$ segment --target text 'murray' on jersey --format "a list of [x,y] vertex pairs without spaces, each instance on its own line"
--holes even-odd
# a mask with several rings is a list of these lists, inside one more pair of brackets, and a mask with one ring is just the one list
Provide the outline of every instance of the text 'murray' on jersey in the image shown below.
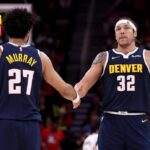
[[27,64],[31,66],[31,67],[37,63],[37,59],[36,61],[32,56],[27,55],[29,54],[16,53],[12,53],[14,54],[10,54],[6,56],[6,60],[7,60],[9,64],[11,64],[15,62],[22,62]]

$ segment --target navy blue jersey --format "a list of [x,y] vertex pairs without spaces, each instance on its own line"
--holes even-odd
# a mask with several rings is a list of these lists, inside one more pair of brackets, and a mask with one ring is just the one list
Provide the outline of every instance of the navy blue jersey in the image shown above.
[[109,51],[107,51],[107,56],[106,63],[104,68],[104,72],[102,76],[103,104],[102,108],[106,111],[126,111],[145,112],[149,112],[150,110],[150,76],[147,64],[146,63],[144,55],[145,50],[141,48],[136,48],[135,50],[131,52],[126,55],[120,52],[115,51],[114,49]]
[[38,53],[38,50],[33,47],[28,45],[20,47],[11,43],[7,43],[3,45],[2,44],[3,50],[0,60],[0,119],[4,119],[25,120],[35,120],[40,121],[41,119],[39,105],[39,93],[42,76],[42,67],[41,60]]

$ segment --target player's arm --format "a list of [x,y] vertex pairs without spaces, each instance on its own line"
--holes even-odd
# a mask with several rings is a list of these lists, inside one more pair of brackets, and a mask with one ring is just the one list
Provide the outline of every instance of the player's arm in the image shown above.
[[79,97],[84,97],[88,91],[96,82],[101,75],[103,70],[103,67],[105,62],[106,56],[106,52],[102,52],[98,54],[95,58],[90,68],[85,74],[81,80],[75,85],[75,89],[78,93],[81,96]]
[[3,50],[3,48],[0,44],[0,57],[1,57]]
[[64,98],[72,101],[73,100],[77,97],[77,95],[73,87],[69,84],[64,81],[55,70],[52,64],[50,59],[49,58],[45,53],[41,52],[40,53],[41,60],[42,62],[42,66],[43,76],[44,80],[58,91]]
[[145,50],[145,56],[146,62],[148,66],[149,71],[150,69],[150,51],[149,50]]

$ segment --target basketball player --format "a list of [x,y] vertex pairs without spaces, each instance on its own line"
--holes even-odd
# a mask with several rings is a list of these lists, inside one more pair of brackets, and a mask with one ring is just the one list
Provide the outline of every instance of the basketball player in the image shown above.
[[21,9],[17,8],[12,10],[5,15],[3,25],[9,39],[9,42],[1,45],[0,50],[0,150],[40,150],[40,133],[39,122],[41,121],[41,117],[39,107],[39,95],[40,85],[42,77],[46,80],[45,81],[51,85],[65,98],[72,101],[74,108],[76,108],[80,103],[79,97],[76,98],[76,93],[73,87],[69,84],[63,81],[63,80],[54,69],[52,64],[50,60],[47,55],[33,47],[27,44],[28,40],[30,36],[30,31],[33,25],[33,20],[32,14],[25,9]]
[[82,79],[75,86],[76,90],[80,96],[80,97],[84,97],[88,91],[96,82],[101,75],[102,85],[103,100],[102,105],[103,115],[101,119],[99,134],[98,139],[98,148],[101,150],[150,150],[150,124],[147,113],[150,112],[150,51],[140,48],[136,46],[137,28],[134,22],[129,19],[124,19],[124,18],[117,21],[115,25],[115,36],[117,43],[117,47],[105,52],[102,52],[97,55],[90,68],[86,73]]

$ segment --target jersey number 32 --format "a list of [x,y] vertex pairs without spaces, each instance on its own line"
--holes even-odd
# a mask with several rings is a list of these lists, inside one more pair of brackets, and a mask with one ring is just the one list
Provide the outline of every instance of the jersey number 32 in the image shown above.
[[117,91],[122,91],[120,92],[125,91],[135,91],[135,76],[133,75],[126,75],[128,76],[123,75],[119,75],[118,77],[117,75],[117,80],[119,85],[117,87]]

